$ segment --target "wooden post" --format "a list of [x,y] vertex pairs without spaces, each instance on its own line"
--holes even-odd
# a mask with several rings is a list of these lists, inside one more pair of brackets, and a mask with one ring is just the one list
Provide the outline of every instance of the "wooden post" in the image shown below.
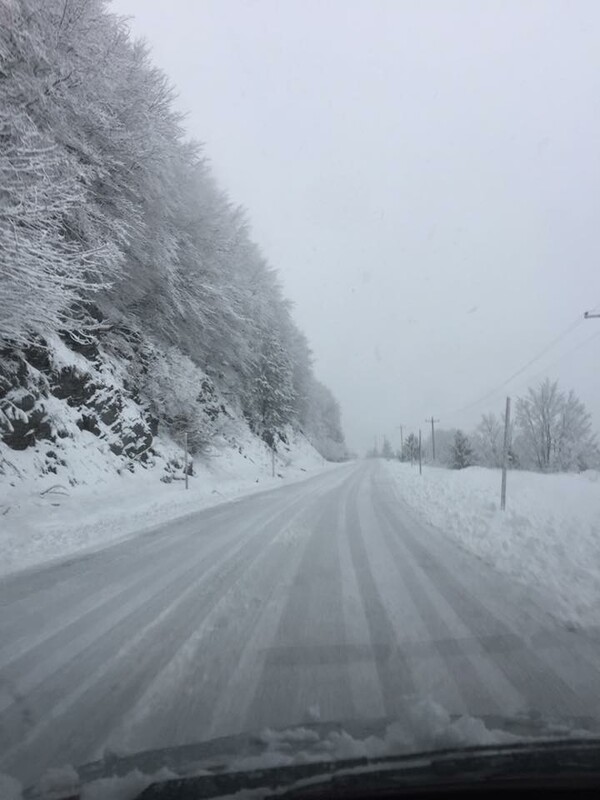
[[273,446],[272,451],[272,477],[275,477],[275,450]]
[[434,419],[433,414],[432,417],[424,420],[431,423],[432,449],[432,460],[434,463],[436,459],[435,444],[435,430],[434,425],[441,420]]
[[421,429],[419,429],[419,472],[421,476],[422,474],[422,459],[421,438]]
[[501,494],[501,510],[505,510],[506,504],[507,471],[510,445],[510,397],[506,397],[506,404],[504,437],[503,456],[502,471]]
[[185,457],[185,464],[184,468],[185,472],[185,485],[186,491],[188,488],[188,434],[186,431],[184,435]]

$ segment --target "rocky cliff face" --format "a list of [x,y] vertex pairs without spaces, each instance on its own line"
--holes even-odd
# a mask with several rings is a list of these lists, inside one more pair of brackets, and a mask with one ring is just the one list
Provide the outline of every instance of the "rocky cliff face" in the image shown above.
[[[132,469],[153,467],[159,443],[158,433],[176,435],[178,428],[184,429],[186,421],[158,414],[156,401],[144,395],[145,375],[159,363],[164,354],[131,330],[109,327],[99,335],[76,337],[70,334],[39,341],[33,348],[5,350],[0,354],[0,474],[16,476],[25,470],[39,474],[58,473],[68,468],[69,454],[77,444],[95,439],[95,448],[110,469]],[[217,434],[222,422],[234,418],[209,378],[197,369],[188,378],[195,393],[195,403],[207,435],[198,443],[190,436],[190,450],[199,452],[208,439],[208,433]]]

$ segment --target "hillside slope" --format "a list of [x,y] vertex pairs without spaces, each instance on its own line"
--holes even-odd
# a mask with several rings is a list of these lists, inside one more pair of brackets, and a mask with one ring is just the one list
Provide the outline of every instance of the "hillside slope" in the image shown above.
[[152,474],[152,486],[182,477],[182,445],[186,435],[195,473],[217,455],[225,458],[260,453],[281,462],[293,452],[293,442],[309,442],[327,460],[346,457],[338,403],[314,375],[310,347],[295,323],[275,272],[252,240],[245,215],[216,184],[199,144],[187,141],[168,80],[152,63],[146,46],[131,39],[126,22],[109,13],[105,0],[9,0],[0,0],[0,323],[0,492],[5,516],[14,514],[14,496],[37,496],[54,484],[72,492],[126,475]]
[[[11,368],[14,384],[4,396],[5,441],[0,442],[0,575],[92,547],[98,547],[151,526],[227,499],[308,475],[310,471],[326,468],[326,462],[302,434],[289,426],[280,431],[273,447],[251,431],[239,410],[227,403],[211,381],[192,363],[183,388],[196,396],[197,425],[189,439],[194,453],[188,453],[188,491],[185,487],[185,454],[183,438],[171,434],[167,423],[152,413],[152,400],[140,393],[144,385],[139,357],[125,360],[114,351],[114,330],[101,346],[71,349],[58,337],[49,339],[45,348],[29,349],[25,357],[3,360],[2,369]],[[168,355],[145,344],[146,357],[166,368]]]

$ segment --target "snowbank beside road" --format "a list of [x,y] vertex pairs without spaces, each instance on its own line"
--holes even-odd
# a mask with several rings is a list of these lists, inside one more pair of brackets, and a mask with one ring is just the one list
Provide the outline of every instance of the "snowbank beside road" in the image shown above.
[[457,471],[425,466],[421,478],[417,469],[399,462],[387,462],[387,466],[397,483],[398,496],[430,523],[499,570],[509,574],[525,584],[537,587],[548,597],[549,610],[569,623],[597,625],[600,618],[600,474],[596,472],[551,475],[517,471],[509,473],[507,508],[504,513],[499,508],[501,473],[497,470],[474,467]]
[[[1,482],[0,487],[0,576],[41,564],[48,560],[99,547],[153,526],[236,497],[277,486],[306,477],[311,473],[330,467],[302,435],[291,436],[289,445],[280,445],[276,466],[276,476],[272,477],[271,453],[266,445],[248,432],[238,434],[239,447],[224,447],[205,460],[194,460],[194,475],[189,478],[189,491],[182,479],[166,483],[161,481],[162,463],[173,456],[165,440],[160,448],[165,451],[154,468],[117,473],[97,455],[97,440],[89,434],[90,446],[86,449],[79,440],[77,459],[71,454],[70,462],[81,483],[70,485],[67,476],[44,475],[28,481]],[[10,455],[21,458],[19,465],[23,469],[23,459],[35,457],[34,450]]]

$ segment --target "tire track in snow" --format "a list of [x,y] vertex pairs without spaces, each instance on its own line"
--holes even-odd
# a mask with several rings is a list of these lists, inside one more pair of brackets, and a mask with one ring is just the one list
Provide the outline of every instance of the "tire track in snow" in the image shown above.
[[[43,706],[43,697],[33,692],[22,696],[37,710],[42,705],[43,721],[35,727],[16,730],[14,725],[23,724],[21,703],[16,702],[10,710],[13,716],[4,714],[0,720],[0,729],[18,743],[3,751],[0,763],[12,774],[27,774],[27,765],[50,763],[66,752],[73,753],[71,760],[78,763],[87,758],[95,743],[108,735],[107,727],[123,714],[168,660],[170,652],[178,646],[175,638],[184,639],[191,635],[197,620],[190,612],[193,606],[205,597],[207,605],[216,598],[225,578],[231,578],[232,570],[240,571],[246,568],[255,546],[255,539],[261,535],[265,517],[263,512],[259,518],[245,524],[244,531],[260,529],[252,537],[242,534],[222,547],[223,557],[216,565],[209,565],[206,574],[196,575],[199,565],[214,558],[213,553],[185,566],[183,574],[169,575],[159,594],[151,586],[152,600],[139,602],[133,614],[125,615],[115,627],[109,624],[106,634],[83,651],[79,659],[72,659],[56,674],[56,682],[43,688],[49,708]],[[170,619],[176,616],[190,621],[190,630],[170,625]],[[67,732],[67,742],[52,732]],[[269,509],[265,519],[278,514]],[[302,497],[297,497],[294,504],[302,503]],[[138,649],[137,659],[132,651]],[[154,630],[161,625],[164,631]]]
[[[552,670],[551,666],[540,659],[514,629],[487,608],[485,592],[477,598],[468,591],[469,574],[464,572],[460,579],[453,577],[449,566],[451,559],[442,560],[441,554],[436,554],[426,548],[427,531],[424,527],[422,539],[416,538],[410,526],[399,521],[397,509],[382,495],[379,506],[390,521],[397,540],[414,560],[431,583],[467,629],[473,632],[472,641],[480,645],[490,664],[490,669],[499,669],[513,688],[525,701],[529,708],[538,712],[569,715],[584,715],[589,709],[589,695],[586,701],[572,689],[569,682]],[[518,621],[518,609],[510,604],[510,597],[504,596],[505,604]],[[473,567],[481,571],[485,567],[474,558]],[[471,707],[470,712],[474,714],[481,713],[481,708]],[[489,582],[487,595],[494,590],[494,584]],[[495,585],[511,583],[499,578]],[[460,652],[461,642],[455,640],[455,646]],[[512,642],[512,647],[506,648],[505,642]],[[469,691],[468,683],[464,690]],[[461,565],[466,564],[463,557]]]
[[[112,733],[107,743],[109,747],[143,749],[202,740],[213,720],[214,709],[222,695],[263,610],[281,579],[278,569],[281,553],[275,553],[277,540],[307,513],[306,506],[320,490],[316,486],[310,496],[286,501],[256,538],[256,550],[237,579],[223,590],[217,601],[192,634],[173,655],[162,671],[147,688],[123,726]],[[173,686],[178,686],[178,696],[173,701]]]
[[[400,546],[397,528],[384,511],[375,506],[378,519],[391,557],[395,564],[399,580],[407,587],[420,618],[428,634],[428,650],[444,664],[442,668],[452,681],[462,699],[465,711],[477,708],[480,713],[500,713],[501,709],[506,709],[506,705],[501,705],[488,684],[484,681],[469,657],[474,654],[462,650],[459,641],[451,636],[452,628],[449,629],[447,615],[442,616],[425,584],[416,574],[422,571],[408,551]],[[403,641],[401,647],[414,658],[416,654],[409,641]]]
[[[349,510],[346,516],[348,526],[347,531],[349,548],[368,628],[370,648],[374,659],[379,681],[380,689],[386,714],[392,716],[400,712],[402,707],[402,696],[413,694],[415,685],[410,664],[401,651],[395,627],[387,611],[371,568],[362,528],[357,492],[353,492],[350,496]],[[365,477],[361,473],[358,482]]]
[[[62,617],[58,616],[55,625],[48,630],[42,625],[35,634],[25,635],[5,648],[7,658],[0,671],[0,683],[18,685],[21,692],[36,685],[46,676],[56,673],[58,669],[141,607],[157,592],[159,587],[174,584],[188,572],[190,557],[194,562],[194,568],[198,568],[206,561],[216,558],[229,547],[242,539],[254,525],[239,528],[198,541],[195,533],[189,534],[184,546],[174,543],[167,560],[155,560],[153,555],[148,559],[143,549],[133,563],[127,561],[123,572],[124,585],[119,575],[105,575],[103,561],[98,566],[99,574],[103,579],[105,586],[102,593],[88,599],[84,583],[80,590],[85,594],[82,603],[74,603],[69,613]],[[140,574],[140,564],[146,568]],[[0,709],[7,707],[0,703]]]
[[246,715],[246,725],[255,730],[267,726],[279,727],[309,721],[312,714],[323,719],[335,719],[354,711],[348,669],[348,650],[345,637],[340,561],[337,542],[340,498],[345,492],[346,479],[324,497],[322,507],[317,509],[314,522],[286,598],[284,607],[270,644],[264,651],[264,660],[253,698]]
[[510,631],[507,635],[487,635],[462,641],[461,646],[472,651],[478,648],[481,639],[484,643],[489,654],[501,649],[504,654],[522,652],[525,648],[537,657],[536,667],[541,675],[554,672],[563,676],[566,682],[578,696],[594,703],[592,707],[595,714],[600,717],[600,697],[593,687],[600,684],[600,641],[595,635],[595,629],[569,630],[548,611],[546,599],[535,586],[532,590],[474,556],[467,548],[426,523],[420,522],[415,511],[401,500],[401,485],[394,480],[388,480],[392,506],[410,528],[420,528],[424,531],[419,540],[444,563],[454,564],[453,573],[456,577],[466,571],[470,579],[463,589],[471,599],[486,608],[503,622]]
[[[214,550],[220,545],[215,539],[220,536],[234,537],[246,535],[247,531],[260,524],[261,519],[256,519],[242,530],[235,529],[245,522],[239,519],[239,509],[227,507],[225,514],[221,507],[218,514],[203,512],[192,519],[186,518],[184,531],[162,531],[158,548],[151,534],[144,535],[135,542],[130,540],[77,560],[49,568],[47,572],[59,578],[52,578],[55,588],[55,596],[46,598],[47,586],[42,589],[43,599],[39,599],[35,591],[30,596],[28,605],[42,605],[30,614],[31,619],[19,609],[16,618],[20,621],[19,630],[12,638],[5,632],[6,645],[0,649],[0,670],[41,645],[50,646],[56,651],[63,643],[55,637],[70,626],[68,639],[74,639],[79,624],[87,632],[101,606],[103,616],[109,616],[114,599],[141,585],[148,584],[175,569],[188,556],[181,548],[186,547],[194,557],[199,546]],[[79,597],[66,597],[66,608],[61,607],[65,602],[60,577],[65,569],[76,578]],[[0,584],[0,597],[4,609],[11,605],[11,587]],[[224,530],[190,530],[190,525],[205,528],[219,520]],[[20,674],[27,671],[27,665],[21,661],[16,665]],[[36,573],[33,577],[34,590],[39,582],[40,575]],[[39,661],[39,653],[32,653],[34,663]],[[43,574],[44,584],[48,584],[48,576]],[[158,557],[165,551],[167,560]],[[271,508],[266,510],[267,518],[272,512]],[[259,505],[258,514],[264,513]],[[82,572],[80,564],[87,566]],[[291,501],[288,497],[282,506]],[[262,497],[255,494],[252,499]],[[281,497],[274,500],[281,503]],[[181,527],[181,519],[176,527]]]
[[348,647],[354,651],[354,657],[348,665],[350,688],[357,717],[361,719],[384,717],[386,712],[376,665],[376,657],[370,644],[368,623],[351,554],[348,533],[349,520],[350,496],[357,493],[360,486],[364,484],[363,469],[359,475],[346,483],[345,491],[340,503],[338,524],[339,538],[340,565],[342,577],[344,622]]
[[[0,583],[0,597],[3,607],[3,619],[7,616],[5,609],[12,610],[12,637],[10,626],[3,630],[0,638],[7,643],[0,651],[0,669],[24,654],[41,645],[49,645],[52,638],[66,628],[83,620],[87,614],[95,615],[102,605],[104,614],[109,614],[111,600],[137,586],[149,583],[156,577],[174,570],[183,559],[182,547],[188,548],[193,554],[199,547],[214,548],[220,544],[213,539],[220,535],[234,536],[241,532],[226,529],[224,533],[190,531],[190,521],[185,532],[170,532],[155,539],[152,534],[144,535],[138,543],[128,541],[76,560],[49,567],[43,574],[45,585],[50,580],[50,585],[38,590],[39,574],[34,575],[34,587],[27,600],[11,598],[12,590]],[[208,520],[202,519],[202,526],[213,524],[216,516],[211,515]],[[85,619],[86,628],[93,619]],[[69,584],[69,591],[65,594],[64,587]],[[23,575],[25,585],[30,581]]]
[[[226,735],[232,731],[241,732],[260,729],[266,724],[277,727],[307,720],[307,708],[298,697],[295,684],[289,679],[287,701],[284,707],[277,707],[269,693],[273,672],[277,667],[272,656],[286,647],[277,636],[282,627],[282,618],[290,599],[290,593],[305,560],[307,548],[316,524],[322,513],[317,504],[313,503],[299,525],[282,534],[282,543],[286,544],[287,552],[280,554],[285,561],[279,568],[280,576],[269,603],[265,604],[254,628],[247,638],[239,660],[213,711],[213,717],[207,735],[211,737]],[[257,717],[256,709],[262,707],[261,716]],[[347,486],[347,475],[341,485]],[[332,486],[328,491],[335,491],[338,486]]]

